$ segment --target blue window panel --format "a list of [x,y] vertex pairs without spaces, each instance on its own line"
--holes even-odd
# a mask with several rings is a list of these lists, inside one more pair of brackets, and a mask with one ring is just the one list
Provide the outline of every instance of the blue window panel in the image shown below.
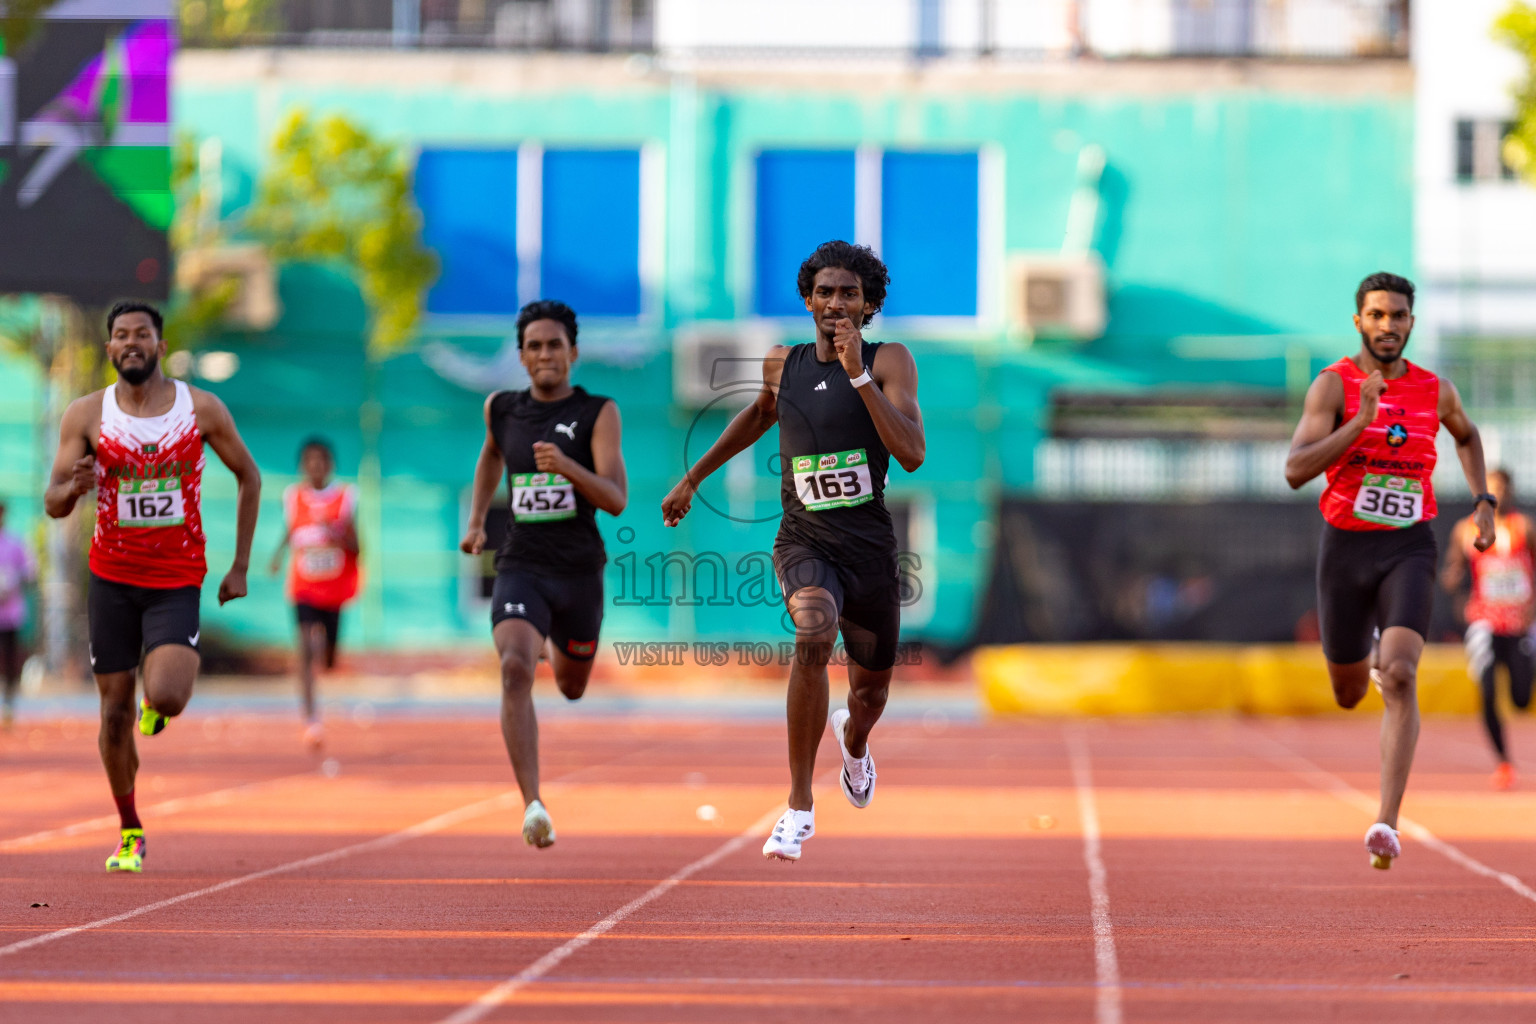
[[976,316],[978,285],[978,154],[886,152],[882,161],[882,255],[893,279],[883,313],[888,316]]
[[850,151],[766,151],[759,154],[756,165],[756,229],[754,310],[761,316],[805,316],[804,302],[798,297],[796,279],[800,265],[820,243],[834,239],[855,240],[855,153]]
[[641,313],[640,246],[640,151],[629,150],[547,150],[543,157],[541,295],[567,302],[583,315],[634,317]]
[[429,149],[420,152],[415,175],[415,193],[423,218],[423,241],[439,255],[441,273],[426,302],[430,313],[514,313],[518,310],[517,209],[517,152],[513,150],[469,150]]

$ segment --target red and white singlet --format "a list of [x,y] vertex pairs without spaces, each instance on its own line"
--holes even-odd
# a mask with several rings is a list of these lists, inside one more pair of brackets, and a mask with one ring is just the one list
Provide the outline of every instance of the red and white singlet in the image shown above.
[[[1375,419],[1327,471],[1327,485],[1319,504],[1325,520],[1339,529],[1362,531],[1397,529],[1435,518],[1437,511],[1431,480],[1437,457],[1435,441],[1439,428],[1438,405],[1440,382],[1437,376],[1405,360],[1406,373],[1386,382]],[[1360,407],[1360,385],[1367,375],[1351,359],[1345,358],[1325,369],[1341,376],[1344,390],[1344,421],[1354,416]]]
[[89,558],[90,571],[100,578],[123,584],[158,589],[200,586],[206,573],[205,546],[200,507],[201,478],[205,463],[203,439],[199,430],[190,389],[183,381],[174,381],[175,399],[171,411],[156,417],[134,417],[123,412],[116,402],[116,386],[104,389],[99,439],[96,450],[97,517]]
[[1493,633],[1500,636],[1520,636],[1530,627],[1531,605],[1533,594],[1533,560],[1527,532],[1528,521],[1522,516],[1499,517],[1496,542],[1487,551],[1478,551],[1472,542],[1476,537],[1475,531],[1466,532],[1465,551],[1470,568],[1471,590],[1464,614],[1468,623],[1486,622]]
[[304,482],[286,487],[283,497],[285,513],[293,554],[289,576],[289,595],[294,602],[326,610],[337,610],[356,595],[359,575],[356,553],[342,548],[333,537],[332,528],[350,522],[355,515],[356,492],[353,486],[332,484],[318,491]]

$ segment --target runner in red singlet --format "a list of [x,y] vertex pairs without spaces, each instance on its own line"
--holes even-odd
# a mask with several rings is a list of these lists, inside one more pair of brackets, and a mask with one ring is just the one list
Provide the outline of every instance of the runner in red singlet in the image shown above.
[[1536,668],[1536,648],[1530,634],[1536,613],[1536,568],[1533,564],[1531,520],[1514,509],[1510,475],[1501,468],[1489,474],[1490,489],[1498,503],[1497,540],[1487,551],[1476,548],[1477,526],[1471,517],[1458,522],[1453,530],[1441,581],[1447,590],[1457,590],[1470,572],[1471,590],[1465,609],[1465,642],[1470,676],[1479,684],[1484,722],[1499,761],[1492,779],[1495,789],[1513,789],[1517,776],[1507,754],[1503,726],[1498,713],[1496,670],[1501,663],[1508,673],[1511,702],[1522,711],[1529,707]]
[[[1327,485],[1320,503],[1325,520],[1317,573],[1322,645],[1336,700],[1344,708],[1356,707],[1374,681],[1386,703],[1381,738],[1381,801],[1377,821],[1365,835],[1373,866],[1386,869],[1401,851],[1396,826],[1419,731],[1416,674],[1430,620],[1437,563],[1436,541],[1428,523],[1437,512],[1431,480],[1436,462],[1435,437],[1442,423],[1452,436],[1475,502],[1476,546],[1481,551],[1493,543],[1495,498],[1487,492],[1482,444],[1452,384],[1401,358],[1413,325],[1413,284],[1397,275],[1378,273],[1366,278],[1357,289],[1354,323],[1362,338],[1360,352],[1325,369],[1310,386],[1286,466],[1286,481],[1296,489],[1326,471]],[[1371,638],[1379,629],[1380,644],[1373,659]]]
[[355,524],[356,488],[331,482],[335,456],[328,442],[312,437],[300,447],[300,467],[305,479],[284,489],[285,531],[269,567],[273,575],[280,571],[284,548],[290,546],[293,552],[287,587],[297,615],[301,695],[306,724],[303,741],[313,750],[320,749],[325,739],[315,702],[315,664],[334,668],[341,608],[357,594],[359,580],[358,557],[359,548]]
[[246,571],[259,503],[260,475],[225,406],[214,396],[164,376],[159,365],[166,352],[160,312],[148,304],[129,302],[116,305],[108,314],[106,351],[120,379],[112,386],[73,401],[65,412],[44,506],[49,516],[63,519],[87,493],[96,493],[96,523],[90,551],[89,654],[101,698],[100,753],[121,818],[121,843],[107,862],[107,870],[141,871],[146,842],[133,797],[139,760],[133,735],[137,675],[142,664],[145,694],[138,708],[139,729],[147,736],[157,733],[188,704],[199,665],[199,595],[206,569],[200,495],[205,443],[214,450],[239,481],[234,564],[219,586],[219,604],[247,594]]

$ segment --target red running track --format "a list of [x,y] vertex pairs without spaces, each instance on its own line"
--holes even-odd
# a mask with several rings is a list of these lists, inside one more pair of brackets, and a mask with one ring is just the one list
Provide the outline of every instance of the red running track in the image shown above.
[[[1406,811],[1418,825],[1390,873],[1369,869],[1361,841],[1374,809],[1376,722],[1366,717],[1295,721],[1222,718],[1081,723],[887,723],[875,735],[881,789],[868,811],[849,808],[830,779],[836,745],[824,743],[817,834],[796,866],[763,861],[758,848],[786,790],[782,723],[559,717],[544,727],[546,794],[560,837],[551,851],[526,849],[494,719],[385,717],[333,724],[329,774],[301,752],[290,720],[246,714],[198,715],[195,710],[143,744],[140,798],[150,843],[143,876],[106,875],[100,867],[116,836],[90,723],[72,718],[25,726],[0,741],[0,1017],[8,1022],[325,1021],[948,1021],[1526,1021],[1536,1019],[1536,796],[1487,789],[1488,759],[1472,721],[1427,721]],[[1516,751],[1536,748],[1524,722],[1512,732]]]

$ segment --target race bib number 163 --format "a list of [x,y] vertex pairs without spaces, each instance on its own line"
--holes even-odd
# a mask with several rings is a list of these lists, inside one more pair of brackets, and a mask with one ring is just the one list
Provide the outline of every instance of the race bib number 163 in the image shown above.
[[1353,509],[1355,517],[1365,521],[1398,528],[1409,526],[1419,521],[1423,514],[1423,486],[1419,481],[1406,478],[1368,473],[1363,477]]
[[837,453],[794,457],[792,461],[793,476],[797,495],[807,510],[816,511],[858,505],[873,500],[870,471],[865,450],[859,449]]

